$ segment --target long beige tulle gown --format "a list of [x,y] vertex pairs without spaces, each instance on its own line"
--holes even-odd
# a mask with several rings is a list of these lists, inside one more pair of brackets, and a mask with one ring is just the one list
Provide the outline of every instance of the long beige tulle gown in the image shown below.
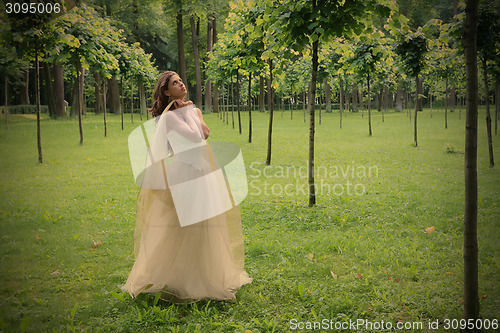
[[[205,299],[234,300],[236,291],[243,285],[253,281],[244,270],[244,248],[240,212],[237,205],[222,213],[197,223],[181,227],[167,177],[162,177],[167,187],[162,189],[141,188],[138,196],[134,250],[135,262],[127,280],[122,289],[128,291],[133,298],[141,293],[161,294],[161,298],[179,303]],[[181,170],[192,168],[191,172],[199,172],[187,164],[183,164]],[[192,202],[193,209],[197,209],[197,202]],[[169,147],[171,153],[173,147]]]

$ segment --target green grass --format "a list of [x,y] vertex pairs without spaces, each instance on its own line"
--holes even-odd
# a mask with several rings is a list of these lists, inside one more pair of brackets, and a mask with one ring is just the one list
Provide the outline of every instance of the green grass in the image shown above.
[[[348,114],[339,129],[339,114],[323,114],[316,131],[317,206],[307,207],[308,124],[303,123],[302,112],[275,114],[272,163],[266,167],[268,115],[254,112],[253,143],[247,143],[247,114],[243,113],[243,136],[212,114],[204,116],[212,132],[210,140],[232,142],[241,146],[247,169],[249,194],[241,207],[246,246],[246,269],[255,281],[239,290],[236,302],[203,302],[182,306],[169,304],[144,294],[133,300],[117,287],[124,283],[133,264],[133,237],[137,188],[134,184],[128,158],[127,136],[139,123],[127,121],[122,132],[119,117],[111,116],[106,139],[103,135],[101,116],[84,116],[84,145],[79,145],[78,122],[72,120],[42,120],[44,165],[38,164],[36,144],[36,121],[29,115],[11,115],[9,131],[0,121],[0,332],[84,331],[123,332],[282,332],[291,330],[291,321],[310,322],[326,319],[335,322],[363,319],[373,322],[420,322],[426,332],[430,321],[461,318],[463,287],[463,188],[465,113],[449,113],[448,129],[444,130],[444,112],[433,110],[433,119],[426,110],[419,114],[419,147],[413,147],[413,126],[404,113],[389,112],[382,123],[380,113],[373,114],[373,137],[368,136],[367,114]],[[499,252],[500,220],[500,168],[489,168],[484,115],[480,112],[478,162],[479,204],[478,220],[480,305],[483,318],[500,320]],[[494,135],[495,158],[500,159],[500,138]],[[424,231],[429,227],[435,228],[431,234]]]

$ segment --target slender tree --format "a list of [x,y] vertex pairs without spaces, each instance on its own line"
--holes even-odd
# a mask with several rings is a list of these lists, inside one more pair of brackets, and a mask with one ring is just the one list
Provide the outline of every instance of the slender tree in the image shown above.
[[269,76],[267,82],[267,101],[269,114],[268,137],[268,141],[266,161],[266,165],[271,165],[272,140],[273,118],[273,110],[274,106],[273,99],[273,91],[272,87],[273,77],[273,61],[269,57],[268,61],[269,69]]
[[251,143],[252,141],[252,107],[251,103],[252,95],[252,76],[250,72],[248,75],[248,97],[247,95],[248,100],[248,104],[249,126],[248,142]]
[[359,43],[355,48],[353,57],[350,61],[356,72],[366,77],[368,100],[367,104],[368,106],[368,115],[369,135],[372,136],[371,115],[371,96],[370,83],[371,75],[376,69],[376,65],[382,56],[382,53],[379,47],[374,40],[367,40],[367,41]]
[[203,104],[202,99],[202,86],[201,71],[199,51],[199,31],[196,26],[199,26],[200,18],[195,13],[190,16],[190,22],[193,48],[195,69],[196,89],[196,105],[201,109]]
[[466,15],[463,36],[463,44],[465,53],[466,67],[467,105],[466,117],[465,160],[465,200],[464,223],[464,244],[463,248],[464,264],[464,318],[474,320],[479,318],[478,277],[478,254],[477,231],[477,137],[478,111],[478,84],[477,61],[477,38],[478,4],[477,0],[466,0]]
[[488,62],[495,60],[496,55],[499,51],[498,48],[500,44],[500,22],[499,24],[500,16],[493,8],[492,3],[482,3],[479,8],[478,16],[477,39],[477,45],[482,69],[485,94],[486,118],[486,122],[488,145],[490,167],[494,167],[494,162],[492,136],[492,123],[490,111],[490,105],[488,77]]
[[308,101],[308,109],[310,117],[309,136],[309,164],[308,169],[309,207],[316,204],[316,196],[314,180],[314,155],[315,115],[316,83],[317,77],[319,46],[320,40],[325,41],[331,37],[342,37],[353,32],[361,33],[366,27],[363,17],[371,12],[375,12],[383,16],[389,16],[390,8],[371,0],[359,0],[343,1],[339,0],[321,1],[311,0],[313,1],[281,0],[277,4],[273,2],[269,7],[272,14],[270,21],[272,26],[271,30],[278,34],[277,45],[282,46],[291,46],[300,51],[307,47],[312,51],[312,63],[311,82]]
[[183,24],[183,15],[182,2],[181,0],[177,0],[178,10],[176,18],[177,26],[177,34],[178,56],[178,68],[179,74],[182,79],[187,82],[186,60],[185,57],[184,39]]
[[425,59],[424,58],[425,53],[428,51],[427,40],[420,29],[413,33],[409,33],[400,37],[400,39],[396,47],[396,53],[398,53],[404,65],[404,67],[407,73],[415,79],[415,94],[414,129],[414,144],[416,148],[418,146],[417,133],[417,115],[420,97],[418,88],[419,86],[420,74],[423,68]]
[[[214,16],[210,15],[207,18],[207,61],[209,61],[211,54],[213,50],[213,17]],[[212,85],[210,80],[207,80],[205,84],[205,112],[209,112],[208,113],[212,112]],[[240,133],[241,135],[241,131],[240,129]]]

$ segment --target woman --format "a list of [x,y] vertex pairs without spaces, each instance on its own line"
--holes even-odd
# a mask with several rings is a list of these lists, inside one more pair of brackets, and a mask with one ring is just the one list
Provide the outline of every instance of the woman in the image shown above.
[[[133,298],[141,293],[160,293],[163,299],[178,302],[190,302],[203,299],[234,300],[236,291],[243,285],[253,281],[243,269],[244,259],[243,240],[239,207],[237,206],[215,216],[205,213],[206,202],[213,202],[213,198],[220,195],[218,184],[213,182],[206,182],[194,187],[199,189],[198,193],[193,193],[193,188],[186,194],[186,187],[179,193],[173,190],[183,184],[180,180],[189,177],[199,180],[205,175],[213,173],[214,163],[202,163],[213,159],[197,159],[192,156],[203,157],[210,149],[205,141],[209,134],[209,129],[204,120],[200,110],[193,108],[192,101],[185,101],[186,88],[182,80],[175,72],[167,71],[161,75],[154,92],[154,105],[150,111],[157,121],[151,149],[158,150],[154,145],[161,145],[160,149],[168,150],[170,160],[166,158],[152,163],[149,170],[162,170],[162,172],[150,172],[150,177],[154,174],[154,183],[159,182],[166,186],[142,186],[138,198],[135,238],[135,263],[123,289],[128,291]],[[201,209],[205,220],[181,224],[185,218],[187,212],[188,218]]]

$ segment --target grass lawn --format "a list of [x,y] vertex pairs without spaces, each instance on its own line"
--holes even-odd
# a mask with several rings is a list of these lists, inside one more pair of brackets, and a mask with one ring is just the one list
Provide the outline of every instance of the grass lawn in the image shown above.
[[[379,112],[374,112],[372,119],[373,136],[369,137],[367,113],[348,114],[339,129],[339,114],[323,114],[316,128],[316,166],[317,206],[307,208],[307,169],[309,125],[303,121],[303,113],[275,112],[272,164],[266,167],[268,115],[253,111],[253,143],[248,143],[248,113],[242,113],[243,134],[224,123],[215,114],[205,115],[212,141],[234,142],[241,147],[247,168],[249,194],[241,206],[246,246],[246,270],[255,280],[238,291],[236,302],[204,301],[189,305],[171,305],[146,294],[132,299],[118,288],[125,282],[133,263],[133,238],[137,189],[134,183],[128,157],[127,136],[139,123],[131,124],[127,114],[123,132],[118,115],[109,117],[108,137],[103,136],[102,116],[84,115],[84,145],[79,144],[78,122],[73,119],[51,120],[45,116],[42,121],[43,165],[38,164],[36,141],[36,121],[32,115],[11,115],[7,132],[2,115],[0,130],[0,332],[80,332],[284,332],[312,328],[315,322],[323,325],[316,332],[344,324],[345,331],[379,331],[382,324],[396,332],[396,325],[406,325],[407,331],[429,331],[438,320],[440,332],[462,316],[463,276],[464,147],[465,113],[449,113],[448,129],[444,129],[443,110],[425,111],[418,114],[419,146],[413,147],[413,125],[404,113],[388,112],[383,123]],[[480,112],[478,152],[479,211],[478,215],[480,315],[490,323],[500,320],[500,167],[489,168],[484,113]],[[493,144],[496,160],[500,163],[500,137],[495,135]],[[358,327],[346,326],[350,322],[361,323]]]

